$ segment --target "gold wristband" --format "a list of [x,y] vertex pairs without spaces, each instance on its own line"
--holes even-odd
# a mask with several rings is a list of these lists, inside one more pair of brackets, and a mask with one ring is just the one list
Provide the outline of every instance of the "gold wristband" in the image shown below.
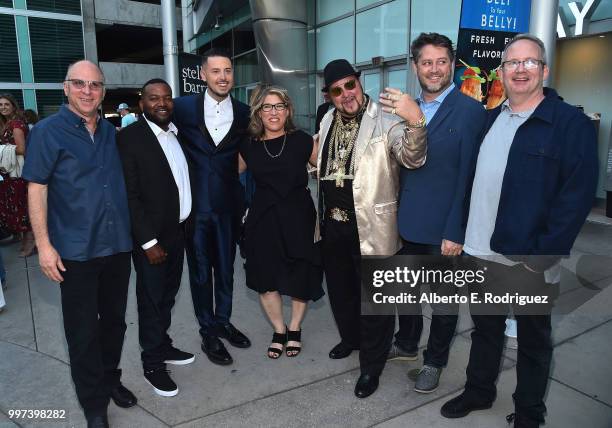
[[407,122],[407,127],[408,127],[412,129],[424,128],[426,125],[426,119],[424,115],[422,115],[420,119],[415,123],[413,123]]

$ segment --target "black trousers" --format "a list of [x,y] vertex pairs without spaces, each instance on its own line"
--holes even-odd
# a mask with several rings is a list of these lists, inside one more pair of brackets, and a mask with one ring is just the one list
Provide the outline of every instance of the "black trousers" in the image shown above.
[[64,280],[60,285],[64,326],[70,360],[71,372],[77,396],[86,416],[105,412],[109,402],[110,391],[120,383],[121,370],[118,369],[126,327],[125,318],[129,278],[131,270],[130,253],[119,253],[114,255],[83,261],[62,260],[66,270],[62,273]]
[[180,286],[184,259],[184,235],[182,227],[177,227],[175,241],[163,247],[167,254],[165,263],[151,266],[144,251],[140,248],[136,248],[133,253],[134,265],[137,273],[136,290],[138,307],[139,341],[142,349],[141,356],[144,371],[165,367],[166,354],[172,345],[172,341],[168,334],[171,323],[171,312]]
[[218,327],[229,324],[232,310],[233,279],[237,237],[237,222],[235,216],[227,214],[222,215],[214,213],[195,213],[193,236],[188,237],[186,244],[186,249],[189,271],[191,291],[195,314],[200,325],[200,334],[216,336],[218,331]]
[[[513,305],[513,311],[517,322],[518,336],[517,386],[513,395],[516,413],[537,421],[544,422],[545,405],[543,401],[548,381],[553,349],[551,338],[551,303],[548,308],[542,307],[541,311],[549,313],[536,314],[524,313],[530,310],[518,305]],[[503,349],[504,340],[505,322],[509,308],[507,304],[487,306],[485,314],[482,306],[471,307],[472,317],[475,327],[471,335],[472,341],[468,366],[466,371],[467,377],[465,392],[480,401],[493,401],[497,395],[495,383],[498,376]],[[545,284],[544,273],[531,273],[521,265],[509,266],[497,263],[481,261],[471,258],[476,265],[474,269],[486,269],[487,281],[485,287],[470,287],[470,292],[479,292],[492,291],[497,293],[504,292],[527,294],[525,290],[529,293],[540,294],[537,290],[544,290],[541,294],[550,294],[550,289],[556,290],[557,285]]]
[[[440,368],[445,367],[448,362],[450,347],[456,328],[459,308],[457,304],[435,304],[431,303],[433,313],[427,346],[423,353],[424,359],[424,364]],[[418,303],[414,309],[419,313],[398,316],[399,329],[395,336],[396,343],[402,348],[409,352],[417,350],[423,328],[422,306]],[[404,241],[404,245],[398,254],[405,255],[441,256],[441,249],[439,245],[422,244]],[[432,267],[433,258],[425,257],[423,265],[430,268],[435,267],[445,269],[454,267],[450,258],[448,264],[443,262]],[[452,287],[440,287],[433,284],[430,288],[432,293],[446,294],[453,291]]]
[[394,317],[390,315],[361,315],[360,251],[358,231],[354,217],[348,222],[338,222],[330,219],[325,222],[322,243],[323,264],[330,303],[342,342],[355,349],[360,349],[360,365],[361,373],[380,376],[385,366],[393,336],[394,324]]

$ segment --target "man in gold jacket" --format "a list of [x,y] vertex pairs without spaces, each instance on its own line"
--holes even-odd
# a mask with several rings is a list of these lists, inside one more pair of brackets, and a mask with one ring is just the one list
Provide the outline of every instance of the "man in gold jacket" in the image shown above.
[[329,62],[324,70],[325,88],[329,93],[334,108],[323,117],[319,134],[318,181],[319,211],[323,261],[330,302],[342,341],[329,352],[330,359],[346,358],[354,350],[359,349],[361,374],[355,388],[355,395],[360,398],[368,397],[377,389],[379,377],[384,367],[394,331],[394,317],[390,315],[360,315],[360,258],[367,255],[392,256],[401,248],[397,218],[400,165],[409,168],[418,168],[424,164],[426,157],[426,133],[424,116],[414,99],[396,89],[386,88],[378,103],[365,95],[359,80],[359,74],[344,58]]

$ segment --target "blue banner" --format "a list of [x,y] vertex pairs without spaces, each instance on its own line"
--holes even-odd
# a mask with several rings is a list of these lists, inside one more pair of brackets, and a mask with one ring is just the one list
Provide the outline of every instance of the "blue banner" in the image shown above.
[[531,0],[463,0],[460,28],[466,28],[480,30],[497,31],[517,33],[523,33],[528,32],[531,6]]

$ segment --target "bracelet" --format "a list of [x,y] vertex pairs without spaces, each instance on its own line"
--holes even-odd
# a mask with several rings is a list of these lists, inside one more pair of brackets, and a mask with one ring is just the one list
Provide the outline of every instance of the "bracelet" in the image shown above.
[[422,115],[420,119],[415,123],[413,123],[407,122],[407,127],[414,129],[424,128],[426,125],[426,119],[424,115]]

